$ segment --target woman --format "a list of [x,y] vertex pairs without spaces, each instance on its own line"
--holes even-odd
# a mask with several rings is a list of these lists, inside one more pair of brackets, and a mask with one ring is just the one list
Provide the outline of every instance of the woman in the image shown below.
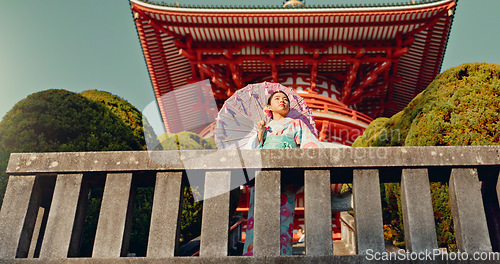
[[[255,148],[266,149],[308,148],[321,148],[322,146],[320,142],[303,121],[286,117],[290,110],[290,102],[287,94],[282,91],[276,91],[269,97],[266,108],[263,111],[273,119],[268,123],[263,119],[256,124],[257,128],[257,135],[251,138],[249,143]],[[292,255],[293,231],[293,220],[295,205],[295,195],[303,189],[297,185],[285,185],[282,189],[281,197],[280,232],[280,249],[281,255]],[[250,193],[250,202],[248,216],[246,236],[243,254],[245,256],[253,256],[253,236],[254,194],[254,187],[252,187]],[[340,191],[341,185],[338,184],[334,186],[336,193]]]

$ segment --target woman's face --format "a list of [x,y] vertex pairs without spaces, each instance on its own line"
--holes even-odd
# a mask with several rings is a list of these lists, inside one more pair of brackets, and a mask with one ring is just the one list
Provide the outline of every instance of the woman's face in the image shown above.
[[275,93],[272,97],[270,102],[269,109],[274,113],[278,113],[283,116],[286,116],[290,110],[290,103],[286,95],[280,92],[279,93]]

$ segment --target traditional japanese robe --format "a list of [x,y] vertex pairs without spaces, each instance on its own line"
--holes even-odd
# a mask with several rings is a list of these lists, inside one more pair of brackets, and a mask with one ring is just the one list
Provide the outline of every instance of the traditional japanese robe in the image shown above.
[[[288,117],[277,121],[271,120],[265,127],[265,131],[262,144],[258,140],[257,135],[252,136],[248,144],[248,148],[259,149],[278,149],[301,148],[321,148],[323,147],[317,138],[310,130],[304,122],[299,119],[293,119]],[[291,185],[285,185],[282,190],[281,197],[280,228],[280,247],[281,255],[292,255],[293,233],[293,221],[295,205],[295,195],[302,190],[302,187],[293,184]],[[247,224],[246,236],[243,254],[245,256],[253,256],[253,234],[254,212],[254,187],[252,187],[250,193],[250,200]]]

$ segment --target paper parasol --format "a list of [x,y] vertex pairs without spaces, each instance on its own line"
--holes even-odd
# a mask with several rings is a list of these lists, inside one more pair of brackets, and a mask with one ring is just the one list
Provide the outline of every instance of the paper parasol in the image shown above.
[[219,112],[214,130],[214,138],[218,149],[236,149],[243,148],[247,145],[250,138],[257,133],[255,125],[258,121],[265,119],[267,124],[271,119],[265,115],[263,110],[267,103],[268,97],[274,92],[279,90],[286,93],[290,101],[290,111],[287,116],[294,119],[301,119],[316,136],[318,134],[312,114],[309,108],[302,97],[301,97],[291,89],[284,86],[278,83],[274,83],[262,82],[264,83],[251,84],[237,91],[229,98],[228,98]]

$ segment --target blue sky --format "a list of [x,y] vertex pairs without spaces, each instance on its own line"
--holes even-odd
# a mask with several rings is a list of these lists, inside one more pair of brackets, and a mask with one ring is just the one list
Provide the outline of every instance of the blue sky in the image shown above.
[[[57,0],[29,0],[15,1],[11,0],[2,2],[0,10],[0,119],[4,116],[17,102],[36,92],[48,89],[64,89],[75,92],[95,89],[107,91],[117,95],[128,101],[141,110],[154,100],[154,95],[131,14],[128,0],[83,0],[79,1]],[[459,0],[458,6],[442,68],[442,71],[467,62],[487,62],[500,64],[500,52],[498,43],[500,39],[500,0]],[[374,3],[400,3],[406,0],[393,1],[319,0],[306,0],[307,5]],[[163,1],[169,3],[178,2],[182,4],[213,5],[230,5],[236,3],[248,4],[239,1],[217,0],[204,1],[198,0]],[[251,0],[254,5],[281,5],[282,0]]]

